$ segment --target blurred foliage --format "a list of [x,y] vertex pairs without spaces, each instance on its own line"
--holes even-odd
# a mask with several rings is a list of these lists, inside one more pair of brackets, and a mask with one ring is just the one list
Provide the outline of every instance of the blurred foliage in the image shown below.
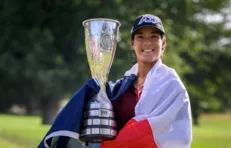
[[[115,80],[123,76],[124,72],[130,68],[132,64],[132,51],[130,47],[130,29],[135,18],[140,15],[146,13],[150,13],[158,16],[162,19],[166,32],[167,42],[167,46],[163,60],[166,64],[175,69],[184,82],[189,92],[193,109],[193,113],[198,114],[202,111],[214,112],[219,111],[227,111],[231,105],[231,100],[229,88],[231,81],[231,67],[228,65],[231,60],[231,54],[230,50],[231,44],[231,31],[225,26],[228,21],[226,8],[230,2],[229,0],[222,0],[218,1],[212,0],[171,0],[167,1],[155,0],[148,0],[144,2],[140,0],[129,1],[117,0],[112,1],[106,0],[42,0],[38,1],[34,0],[29,1],[21,0],[4,0],[0,2],[0,70],[0,111],[5,111],[12,103],[26,104],[40,100],[46,104],[44,100],[55,99],[59,100],[65,97],[70,97],[85,81],[91,77],[85,51],[84,38],[82,22],[86,19],[100,17],[116,19],[120,21],[122,25],[120,29],[121,39],[117,47],[115,58],[110,73],[109,80]],[[219,14],[224,18],[220,21],[206,22],[206,15]]]

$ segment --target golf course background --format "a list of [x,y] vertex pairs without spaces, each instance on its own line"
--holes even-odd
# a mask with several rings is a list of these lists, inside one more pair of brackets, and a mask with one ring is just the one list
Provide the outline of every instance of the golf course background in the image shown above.
[[[193,129],[193,139],[192,148],[231,148],[231,93],[230,89],[231,83],[231,0],[171,0],[167,1],[159,0],[91,0],[32,0],[28,1],[22,0],[2,0],[0,4],[0,24],[1,28],[0,45],[0,148],[36,148],[47,132],[57,115],[64,105],[63,101],[68,102],[77,91],[92,77],[86,52],[87,48],[90,44],[85,44],[83,21],[94,18],[106,18],[118,20],[121,24],[119,35],[120,42],[116,43],[116,48],[109,74],[107,81],[115,82],[123,77],[126,71],[132,67],[137,58],[134,54],[131,37],[131,30],[136,17],[145,14],[152,14],[158,16],[162,21],[165,32],[164,39],[167,45],[161,57],[164,64],[174,69],[181,79],[189,95],[194,124]],[[162,43],[163,38],[157,40]]]
[[[36,148],[39,143],[50,127],[48,126],[41,125],[41,119],[38,117],[14,116],[10,115],[0,115],[0,148]],[[193,127],[193,139],[192,148],[231,148],[231,115],[227,114],[213,114],[211,115],[202,115],[200,121],[200,125],[196,127]]]

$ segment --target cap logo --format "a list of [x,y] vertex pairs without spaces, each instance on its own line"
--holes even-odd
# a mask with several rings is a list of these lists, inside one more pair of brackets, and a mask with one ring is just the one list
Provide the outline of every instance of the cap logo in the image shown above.
[[144,15],[140,20],[138,24],[139,25],[143,23],[151,23],[156,24],[158,21],[156,18],[150,15]]

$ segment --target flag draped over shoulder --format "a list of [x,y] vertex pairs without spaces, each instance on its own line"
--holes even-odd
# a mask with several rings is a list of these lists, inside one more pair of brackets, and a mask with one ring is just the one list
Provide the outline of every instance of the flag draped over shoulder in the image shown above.
[[[160,58],[149,72],[145,80],[143,90],[139,100],[135,108],[135,116],[130,120],[127,123],[119,132],[115,140],[105,141],[100,145],[100,148],[143,148],[141,147],[150,148],[189,148],[192,141],[192,136],[191,113],[189,97],[185,88],[175,71],[162,63]],[[61,136],[56,143],[56,148],[64,148],[67,144],[68,140],[67,136],[78,140],[78,135],[81,129],[81,123],[83,107],[87,101],[99,91],[99,87],[92,81],[88,81],[74,96],[61,112],[52,126],[39,148],[42,148],[43,143],[52,143],[48,140],[56,136]],[[131,69],[126,72],[124,78],[117,81],[115,83],[109,82],[107,88],[107,95],[112,101],[120,97],[133,83],[136,78],[138,70],[138,66],[136,63]],[[68,134],[63,134],[65,130]],[[63,133],[56,135],[62,131]],[[91,92],[89,94],[85,92]]]
[[[135,108],[135,115],[121,130],[115,140],[109,141],[104,141],[101,146],[101,148],[139,148],[143,147],[148,148],[190,148],[192,140],[191,108],[189,98],[186,90],[180,79],[174,70],[168,67],[162,63],[161,58],[157,62],[149,72],[145,80],[143,89],[139,100]],[[138,70],[138,66],[136,63],[130,70],[125,73],[125,75],[137,74]]]

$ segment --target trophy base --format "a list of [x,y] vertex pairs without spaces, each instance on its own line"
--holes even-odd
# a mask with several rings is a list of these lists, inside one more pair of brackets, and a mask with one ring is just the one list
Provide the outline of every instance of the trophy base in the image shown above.
[[116,124],[115,120],[114,119],[114,113],[110,104],[101,104],[97,102],[91,102],[90,105],[90,107],[85,111],[84,116],[83,124],[81,132],[79,139],[82,141],[92,143],[101,143],[102,141],[111,140],[115,139],[117,135]]
[[[108,140],[112,140],[116,138],[117,134],[116,128],[112,126],[108,125],[87,125],[86,127],[86,124],[81,132],[81,134],[79,138],[81,141],[93,143],[101,143],[103,141]],[[105,120],[106,119],[102,119],[101,121]],[[96,119],[99,121],[100,121],[100,119]]]
[[78,138],[82,141],[88,142],[91,143],[102,143],[104,141],[108,140],[112,140],[116,138],[116,134],[112,135],[104,134],[90,134],[84,135],[84,134],[82,135]]

